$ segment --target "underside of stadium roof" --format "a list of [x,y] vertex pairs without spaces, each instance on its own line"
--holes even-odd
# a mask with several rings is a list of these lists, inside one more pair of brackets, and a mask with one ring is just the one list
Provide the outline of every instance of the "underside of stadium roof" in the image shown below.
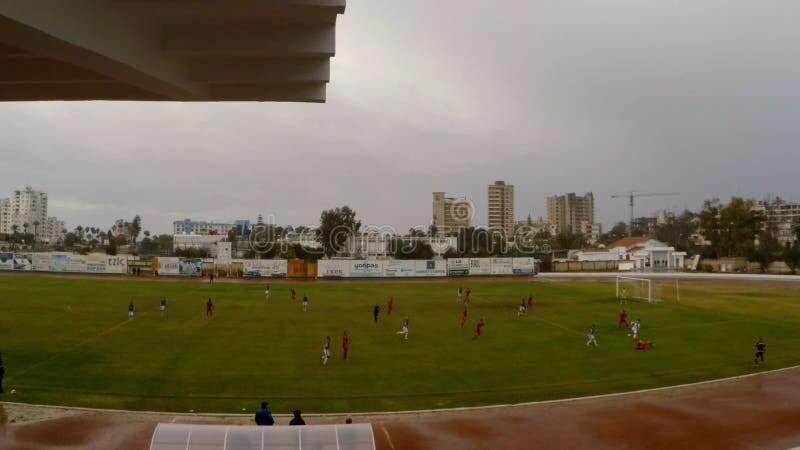
[[77,100],[248,101],[326,102],[326,85],[330,78],[330,59],[335,53],[335,32],[337,17],[345,11],[346,0],[4,0],[0,4],[0,101]]
[[299,450],[307,449],[326,450],[375,450],[374,435],[370,424],[287,426],[244,426],[202,425],[159,423],[156,428],[151,441],[150,450]]

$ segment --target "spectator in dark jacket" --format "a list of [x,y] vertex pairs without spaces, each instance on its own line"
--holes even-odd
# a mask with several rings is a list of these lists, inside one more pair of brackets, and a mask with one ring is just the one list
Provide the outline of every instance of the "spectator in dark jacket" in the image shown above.
[[274,424],[274,419],[271,413],[268,408],[268,402],[261,402],[261,409],[255,413],[255,421],[257,425],[270,426]]
[[293,414],[294,416],[292,420],[290,421],[289,425],[306,425],[304,420],[301,416],[301,411],[299,410],[294,410]]

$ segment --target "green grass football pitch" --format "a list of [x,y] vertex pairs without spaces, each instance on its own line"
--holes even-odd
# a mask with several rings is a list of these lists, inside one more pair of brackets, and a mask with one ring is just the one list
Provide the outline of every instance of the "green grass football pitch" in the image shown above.
[[[343,412],[424,409],[521,402],[619,392],[706,380],[800,364],[800,290],[787,288],[681,282],[680,301],[628,302],[629,319],[642,319],[641,337],[656,343],[650,351],[636,351],[627,330],[617,328],[618,303],[612,282],[483,281],[272,283],[271,299],[265,300],[264,283],[155,282],[0,276],[0,349],[6,366],[5,401],[140,410],[223,412],[251,411],[263,400],[269,400],[274,411]],[[470,287],[473,293],[466,327],[459,328],[462,306],[455,300],[457,286]],[[766,365],[753,364],[754,343],[759,336],[767,342]],[[520,299],[530,293],[534,296],[534,307],[522,318],[515,314]],[[326,367],[320,363],[324,336],[332,336],[332,357]],[[587,328],[597,323],[598,348],[586,348]],[[341,337],[345,329],[350,337],[349,359],[342,362]],[[410,336],[406,342],[397,333],[405,316],[410,318]],[[217,308],[212,318],[206,317],[204,303],[211,296]],[[483,336],[473,341],[475,322],[484,317]],[[303,313],[300,299],[305,292],[310,297],[310,310]],[[159,313],[158,302],[162,295],[169,301],[166,314]],[[382,309],[378,323],[373,323],[372,308],[377,302]],[[127,320],[128,301],[136,305],[135,319]],[[394,312],[386,316],[387,297],[394,296]],[[295,287],[299,300],[290,301],[289,289]]]

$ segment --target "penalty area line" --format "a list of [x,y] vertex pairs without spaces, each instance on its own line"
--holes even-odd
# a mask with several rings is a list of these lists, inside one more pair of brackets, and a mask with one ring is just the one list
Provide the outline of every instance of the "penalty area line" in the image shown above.
[[[104,330],[93,336],[84,339],[74,344],[68,348],[57,353],[46,359],[36,363],[22,370],[15,373],[11,376],[7,377],[7,380],[12,380],[32,370],[48,363],[87,344],[92,341],[113,331],[136,319],[126,319],[126,320],[116,324],[109,328]],[[143,316],[147,314],[146,311],[139,316]]]

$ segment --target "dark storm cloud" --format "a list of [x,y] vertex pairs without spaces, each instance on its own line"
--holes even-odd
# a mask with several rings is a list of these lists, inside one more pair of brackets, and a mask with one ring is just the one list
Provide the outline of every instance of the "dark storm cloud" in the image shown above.
[[146,229],[168,232],[172,220],[183,218],[226,220],[275,213],[278,223],[316,223],[321,209],[349,203],[367,223],[392,224],[402,230],[430,220],[432,190],[470,195],[478,205],[477,223],[485,223],[486,186],[498,179],[515,184],[517,217],[546,215],[545,196],[558,193],[594,191],[598,218],[607,225],[627,218],[627,203],[609,197],[623,191],[679,192],[680,196],[643,199],[636,206],[641,215],[660,209],[698,208],[704,198],[776,194],[800,200],[796,157],[800,131],[795,118],[800,116],[800,57],[800,5],[793,2],[691,1],[655,2],[625,1],[393,2],[351,2],[337,25],[337,55],[332,61],[332,79],[325,105],[249,103],[209,104],[147,103],[0,103],[0,197],[27,184],[50,193],[52,214],[66,218],[69,225],[109,225],[114,218],[143,214]]

